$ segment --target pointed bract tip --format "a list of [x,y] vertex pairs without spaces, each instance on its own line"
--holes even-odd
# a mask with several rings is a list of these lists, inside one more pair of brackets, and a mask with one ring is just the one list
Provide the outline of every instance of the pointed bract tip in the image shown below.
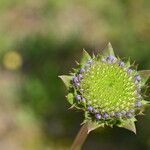
[[109,41],[108,46],[110,48],[112,48],[112,45]]

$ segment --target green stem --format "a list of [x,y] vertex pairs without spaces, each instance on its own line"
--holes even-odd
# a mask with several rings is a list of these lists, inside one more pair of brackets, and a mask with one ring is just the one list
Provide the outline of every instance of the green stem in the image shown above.
[[71,147],[71,150],[80,150],[86,139],[88,135],[88,125],[86,124],[84,124],[79,131]]

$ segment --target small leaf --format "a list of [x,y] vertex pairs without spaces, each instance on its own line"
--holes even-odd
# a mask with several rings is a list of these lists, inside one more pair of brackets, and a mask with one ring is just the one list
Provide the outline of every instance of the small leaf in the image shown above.
[[104,49],[102,53],[103,53],[104,56],[109,56],[110,55],[115,56],[114,51],[112,47],[111,43],[108,43],[108,44],[105,49]]
[[149,108],[150,106],[150,101],[142,100],[142,105],[145,106],[143,109],[145,108]]
[[85,65],[86,62],[87,64],[87,61],[91,59],[91,57],[86,50],[83,49],[83,54],[81,55],[83,55],[80,63],[82,64],[80,65]]
[[68,89],[71,84],[71,81],[73,77],[74,76],[62,75],[58,77],[61,78],[61,79],[64,83],[67,88]]
[[67,99],[70,104],[73,105],[74,99],[74,95],[71,93],[70,92],[67,96]]
[[122,128],[128,129],[129,130],[135,133],[136,135],[136,128],[135,123],[136,119],[134,118],[130,119],[124,121],[123,119],[121,122],[122,123],[118,125],[116,125]]
[[142,104],[145,105],[150,104],[150,101],[142,100]]
[[88,121],[87,124],[88,133],[89,133],[94,130],[100,127],[104,127],[104,123],[100,124],[96,122],[92,121]]
[[140,70],[142,71],[138,71],[139,75],[141,76],[143,80],[143,84],[145,84],[149,78],[150,76],[150,70]]

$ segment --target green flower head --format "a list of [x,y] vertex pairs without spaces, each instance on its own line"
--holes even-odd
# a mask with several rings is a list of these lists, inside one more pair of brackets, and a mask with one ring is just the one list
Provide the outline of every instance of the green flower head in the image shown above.
[[149,71],[137,71],[136,67],[130,64],[130,59],[122,61],[120,58],[115,56],[114,52],[110,43],[109,43],[107,47],[103,52],[103,54],[99,54],[96,56],[91,57],[84,49],[83,53],[83,57],[80,63],[73,73],[68,76],[64,75],[59,77],[63,80],[68,90],[67,99],[71,105],[71,108],[75,108],[83,111],[85,118],[83,123],[89,123],[90,127],[89,131],[102,126],[107,125],[113,127],[114,125],[126,128],[136,133],[135,123],[137,115],[142,115],[145,107],[148,103],[148,102],[144,100],[145,96],[145,92],[147,88],[146,81],[148,80],[150,73]]

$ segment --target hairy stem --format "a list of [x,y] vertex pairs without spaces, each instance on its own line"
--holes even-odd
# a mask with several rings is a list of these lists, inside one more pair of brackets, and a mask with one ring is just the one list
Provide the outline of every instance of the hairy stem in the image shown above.
[[87,123],[83,125],[79,131],[71,147],[71,150],[80,150],[86,139],[88,135],[88,127]]

